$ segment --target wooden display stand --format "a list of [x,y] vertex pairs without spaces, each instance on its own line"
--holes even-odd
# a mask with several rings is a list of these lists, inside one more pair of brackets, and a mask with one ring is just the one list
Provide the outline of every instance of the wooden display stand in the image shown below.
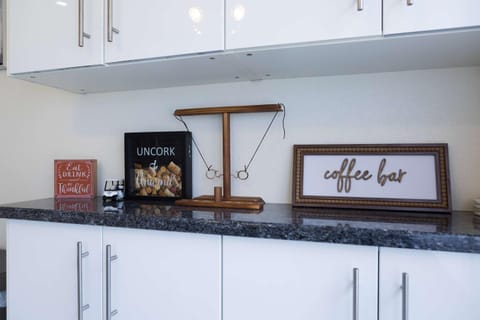
[[230,114],[235,113],[279,112],[283,110],[281,104],[270,104],[266,105],[255,105],[245,106],[223,107],[196,108],[190,109],[177,109],[174,113],[175,116],[188,116],[201,115],[222,114],[223,122],[223,196],[221,187],[215,187],[213,196],[207,195],[202,196],[192,199],[183,199],[175,201],[176,205],[196,207],[205,207],[224,208],[239,209],[258,210],[262,209],[265,202],[259,197],[243,197],[231,195],[231,159],[230,136]]

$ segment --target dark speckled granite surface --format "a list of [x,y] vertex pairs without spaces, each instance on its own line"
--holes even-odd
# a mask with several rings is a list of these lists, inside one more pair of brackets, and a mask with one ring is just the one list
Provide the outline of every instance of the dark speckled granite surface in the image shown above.
[[156,202],[125,201],[122,207],[104,206],[101,199],[87,200],[70,199],[56,200],[52,198],[4,205],[0,205],[0,218],[17,219],[105,226],[214,234],[249,237],[311,241],[364,245],[463,252],[480,253],[480,219],[469,212],[455,212],[451,214],[436,214],[391,212],[332,209],[318,209],[294,208],[286,204],[267,204],[262,212],[250,213],[226,210],[200,210],[196,208],[179,207]]

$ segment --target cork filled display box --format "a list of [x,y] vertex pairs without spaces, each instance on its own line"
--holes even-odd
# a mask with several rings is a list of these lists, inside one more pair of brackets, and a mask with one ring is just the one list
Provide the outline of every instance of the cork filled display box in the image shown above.
[[192,197],[192,154],[191,149],[192,137],[190,132],[148,132],[144,133],[125,133],[125,195],[127,199],[144,199],[167,200],[188,199]]

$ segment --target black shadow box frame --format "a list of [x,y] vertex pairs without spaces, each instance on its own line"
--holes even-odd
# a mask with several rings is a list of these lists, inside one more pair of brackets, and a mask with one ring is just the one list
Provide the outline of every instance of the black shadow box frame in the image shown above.
[[192,136],[190,132],[139,132],[135,133],[125,133],[124,141],[125,163],[125,197],[128,199],[141,199],[162,200],[173,201],[179,199],[188,199],[192,197]]

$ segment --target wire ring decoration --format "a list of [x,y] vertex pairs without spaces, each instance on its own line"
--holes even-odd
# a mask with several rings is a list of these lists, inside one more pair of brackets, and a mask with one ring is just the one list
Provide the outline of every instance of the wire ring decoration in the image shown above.
[[[277,116],[280,111],[277,111],[269,123],[263,135],[253,153],[248,163],[249,164],[244,165],[244,168],[235,172],[235,174],[231,174],[231,176],[239,180],[244,181],[249,178],[249,174],[248,170],[271,128],[272,125]],[[192,141],[196,150],[199,153],[206,168],[205,175],[207,179],[212,180],[220,178],[224,175],[218,170],[213,168],[213,165],[208,164],[196,141],[192,136]],[[285,125],[286,109],[284,104],[280,104],[283,110],[282,128],[283,130],[283,139],[285,139],[286,135]],[[191,131],[182,116],[175,116],[176,119],[182,123],[187,131],[191,133]]]
[[211,168],[213,167],[213,165],[209,165],[211,166],[208,166],[206,171],[205,174],[207,178],[207,179],[212,180],[216,179],[214,178],[219,178],[223,176],[223,174],[219,173],[219,171],[215,169]]
[[244,169],[237,171],[235,175],[232,175],[233,177],[243,181],[248,179],[249,177],[248,169],[247,166],[244,166]]

